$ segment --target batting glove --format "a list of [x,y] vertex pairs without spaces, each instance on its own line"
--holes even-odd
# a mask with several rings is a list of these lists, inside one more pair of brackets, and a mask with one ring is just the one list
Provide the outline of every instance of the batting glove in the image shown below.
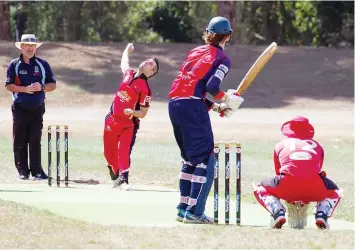
[[227,96],[226,101],[225,99],[225,104],[227,104],[229,108],[233,110],[233,111],[239,108],[239,106],[243,103],[244,99],[240,96],[238,94],[235,89],[229,89],[226,94]]
[[224,103],[218,104],[214,103],[216,104],[214,104],[212,109],[216,112],[220,114],[224,114],[222,115],[228,118],[230,118],[231,117],[233,113],[231,109],[228,106],[228,105]]

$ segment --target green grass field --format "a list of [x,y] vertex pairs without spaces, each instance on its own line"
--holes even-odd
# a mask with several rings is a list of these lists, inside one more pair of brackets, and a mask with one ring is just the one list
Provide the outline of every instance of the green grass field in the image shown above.
[[[140,139],[138,135],[137,142],[132,152],[132,164],[130,174],[130,181],[134,183],[163,186],[173,188],[178,188],[178,177],[181,165],[178,149],[174,142],[166,139],[156,140],[153,142],[144,138]],[[352,141],[328,141],[322,143],[327,153],[325,158],[324,169],[327,173],[329,177],[337,183],[339,187],[344,189],[344,197],[334,213],[334,217],[344,219],[348,221],[354,221],[354,202],[353,195],[354,191],[353,180],[353,162],[354,154]],[[86,138],[87,137],[76,138],[74,134],[69,137],[69,165],[70,179],[93,179],[98,180],[102,183],[107,183],[110,181],[103,156],[102,138],[98,137]],[[277,141],[249,141],[242,144],[242,197],[244,202],[256,202],[252,193],[251,183],[256,182],[273,175],[273,170],[272,149]],[[7,171],[15,176],[16,172],[13,166],[13,155],[9,153],[11,150],[11,142],[12,138],[6,137],[0,137],[0,157],[5,164],[5,168],[1,171]],[[47,171],[47,144],[46,135],[44,135],[42,145],[43,166]],[[235,154],[231,153],[231,160],[232,165],[231,170],[232,186],[231,190],[235,191]],[[220,176],[221,180],[224,178],[224,154],[221,150],[220,159]],[[55,153],[53,153],[53,174],[55,174]],[[220,193],[224,190],[223,182],[220,181]],[[62,155],[62,178],[63,176],[63,153]],[[232,197],[236,194],[233,192]]]
[[[7,248],[121,248],[131,247],[136,248],[231,248],[289,248],[291,241],[294,248],[347,248],[349,243],[353,244],[352,232],[346,231],[327,232],[307,231],[293,231],[287,230],[276,232],[272,230],[264,230],[248,227],[239,228],[233,227],[206,227],[151,228],[131,228],[127,226],[102,226],[60,217],[45,211],[27,207],[16,203],[0,201],[0,209],[2,216],[6,215],[7,220],[2,221],[0,227],[1,235],[7,239],[1,246]],[[132,155],[131,183],[135,183],[162,186],[177,188],[180,168],[178,151],[175,144],[165,139],[157,140],[153,142],[144,138],[138,139]],[[334,217],[354,222],[354,202],[352,194],[354,193],[352,176],[353,144],[347,141],[330,142],[322,143],[328,153],[325,163],[325,169],[331,178],[335,180],[344,190],[345,196],[335,212]],[[102,153],[101,137],[83,137],[77,138],[72,133],[69,140],[70,146],[69,160],[70,166],[70,179],[94,179],[104,183],[109,182],[108,175]],[[273,146],[276,141],[250,141],[243,143],[242,164],[242,202],[255,203],[250,183],[265,178],[272,174],[272,161],[271,154]],[[0,157],[5,164],[2,170],[15,175],[12,165],[11,138],[0,137]],[[43,164],[46,168],[47,154],[46,136],[43,136]],[[224,185],[220,181],[220,195],[223,195]],[[34,238],[44,237],[40,245]],[[289,239],[296,236],[299,240],[295,243]],[[223,167],[220,173],[220,178],[224,177]],[[234,190],[235,181],[232,181],[232,190]],[[224,159],[221,154],[221,168]],[[232,177],[236,171],[232,167]],[[341,241],[336,238],[341,233]],[[148,236],[141,240],[140,236]],[[23,219],[29,222],[23,224]],[[236,158],[232,155],[232,161]],[[25,233],[30,230],[31,234]]]
[[204,249],[208,248],[233,249],[239,248],[258,249],[272,248],[273,249],[351,249],[354,244],[353,230],[344,231],[292,230],[288,229],[280,230],[273,230],[262,228],[245,226],[240,228],[233,226],[206,226],[202,225],[170,227],[165,228],[153,227],[103,226],[57,216],[49,212],[11,202],[0,201],[0,213],[7,219],[0,221],[1,248],[34,248],[38,249],[59,248],[71,249],[86,248],[94,249],[121,248],[194,248]]
[[[240,140],[242,144],[242,203],[257,203],[252,193],[251,182],[256,182],[273,175],[273,147],[280,138],[279,128],[284,121],[296,115],[305,115],[315,124],[316,137],[326,150],[324,170],[344,191],[344,196],[334,213],[333,218],[354,222],[354,149],[353,126],[353,50],[315,49],[304,47],[282,47],[246,93],[244,104],[232,119],[220,119],[217,114],[211,115],[216,140]],[[14,202],[0,199],[0,248],[52,249],[57,248],[71,249],[86,248],[94,249],[129,248],[194,248],[307,249],[354,249],[354,230],[337,230],[321,231],[310,228],[303,230],[294,230],[287,228],[280,230],[271,230],[264,227],[242,226],[205,225],[166,227],[105,226],[75,219],[64,218],[47,210],[39,209]],[[44,120],[46,124],[60,122],[69,123],[69,176],[71,180],[96,180],[103,184],[111,183],[103,154],[102,136],[103,120],[109,107],[120,76],[119,57],[124,44],[99,46],[54,43],[50,46],[44,45],[38,54],[50,62],[58,80],[58,89],[48,95],[46,114]],[[178,148],[174,141],[167,111],[166,98],[172,81],[191,44],[161,44],[151,45],[137,44],[131,63],[138,65],[140,60],[155,55],[155,51],[164,58],[160,72],[152,84],[154,95],[152,107],[143,122],[132,155],[130,183],[178,188],[178,178],[181,166]],[[0,184],[19,184],[13,160],[11,128],[10,95],[3,87],[0,91],[0,147]],[[260,53],[255,47],[237,46],[227,49],[236,65],[223,82],[223,90],[234,88]],[[12,43],[0,42],[0,50],[4,56],[0,56],[0,75],[5,75],[7,63],[18,54]],[[42,146],[42,165],[47,170],[47,136],[44,128]],[[223,152],[220,157],[220,179],[224,178]],[[224,195],[224,182],[220,181],[220,198]],[[157,216],[147,206],[147,216]],[[233,177],[231,190],[235,191],[235,181]],[[231,176],[235,176],[235,168],[233,164]],[[230,162],[236,160],[233,153]],[[56,161],[53,154],[53,168]],[[108,71],[101,74],[103,68]]]

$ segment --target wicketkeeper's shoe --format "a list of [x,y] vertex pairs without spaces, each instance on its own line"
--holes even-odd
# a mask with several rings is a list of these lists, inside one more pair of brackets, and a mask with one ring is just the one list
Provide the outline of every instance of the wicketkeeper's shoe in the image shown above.
[[298,202],[294,202],[296,203],[286,203],[288,215],[288,224],[290,228],[299,229],[304,229],[307,225],[307,220],[308,216],[307,212],[309,208],[309,204],[305,204]]
[[316,226],[320,229],[329,229],[329,225],[327,221],[327,216],[324,212],[320,211],[318,212],[317,213],[315,217],[316,222]]
[[276,214],[271,216],[271,220],[270,227],[276,229],[281,229],[282,227],[285,223],[286,222],[285,211],[281,209]]
[[213,218],[207,216],[203,214],[201,216],[197,216],[188,211],[186,211],[185,216],[183,220],[184,223],[191,224],[213,224],[214,222]]
[[176,217],[176,220],[179,222],[183,222],[183,220],[185,216],[186,211],[182,209],[178,209],[178,213]]

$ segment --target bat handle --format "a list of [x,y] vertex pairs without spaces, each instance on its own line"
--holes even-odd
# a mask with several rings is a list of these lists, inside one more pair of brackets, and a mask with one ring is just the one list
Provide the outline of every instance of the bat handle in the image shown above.
[[[225,112],[223,110],[220,114],[220,117],[224,117],[225,116]],[[233,95],[240,96],[240,94],[236,91],[237,92],[233,93]]]

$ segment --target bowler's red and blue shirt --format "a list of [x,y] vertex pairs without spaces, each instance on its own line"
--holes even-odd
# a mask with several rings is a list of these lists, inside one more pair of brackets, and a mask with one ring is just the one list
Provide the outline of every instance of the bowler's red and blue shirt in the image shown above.
[[[217,100],[223,98],[224,92],[220,90],[220,84],[221,82],[227,74],[231,66],[231,61],[227,55],[226,55],[221,47],[210,45],[202,45],[190,51],[180,69],[177,77],[173,82],[171,90],[168,98],[177,100],[180,99],[206,99],[208,92]],[[207,102],[207,106],[212,105],[211,102]]]

